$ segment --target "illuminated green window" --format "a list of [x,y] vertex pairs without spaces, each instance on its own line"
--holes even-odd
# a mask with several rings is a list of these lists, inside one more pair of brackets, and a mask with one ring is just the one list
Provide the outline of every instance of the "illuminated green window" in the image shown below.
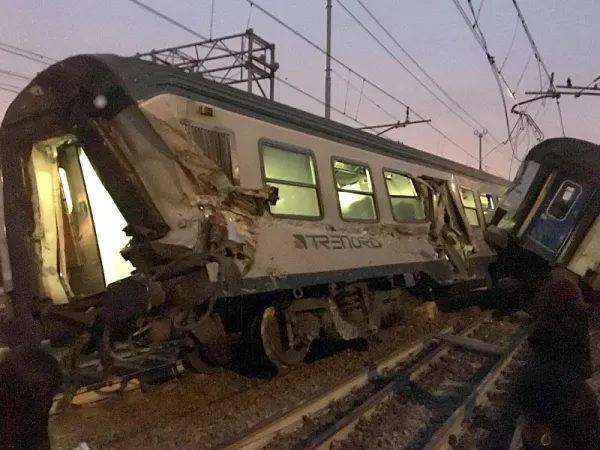
[[476,203],[475,196],[472,190],[461,188],[460,191],[462,204],[468,221],[471,226],[476,227],[480,226]]
[[294,150],[278,147],[273,144],[262,144],[261,149],[265,181],[268,185],[278,188],[278,202],[270,207],[271,214],[283,216],[294,216],[310,218],[319,218],[321,214],[317,180],[314,160],[312,154],[298,150]]
[[492,220],[493,214],[495,210],[495,203],[492,195],[483,193],[480,193],[479,196],[485,222],[487,224]]
[[336,186],[341,215],[342,219],[350,221],[373,221],[377,220],[377,215],[371,175],[367,166],[338,160],[333,160],[333,167],[334,179]]
[[385,170],[383,172],[389,197],[390,199],[393,216],[396,221],[403,222],[411,222],[422,221],[426,219],[426,215],[423,201],[420,197],[417,191],[413,180],[409,177],[405,175]]

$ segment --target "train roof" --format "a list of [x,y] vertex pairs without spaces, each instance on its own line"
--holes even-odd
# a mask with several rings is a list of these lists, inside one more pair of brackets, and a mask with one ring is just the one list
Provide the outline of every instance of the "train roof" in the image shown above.
[[539,163],[547,166],[564,170],[565,168],[570,172],[577,173],[596,182],[600,179],[600,146],[591,142],[575,138],[563,137],[551,138],[543,141],[532,148],[527,155],[526,159],[535,161]]
[[[164,93],[171,93],[214,105],[218,107],[279,125],[358,147],[371,152],[404,159],[411,162],[484,181],[508,186],[508,180],[444,158],[380,137],[250,93],[204,78],[200,75],[187,73],[178,69],[156,64],[133,57],[126,57],[109,54],[89,54],[72,56],[51,66],[38,74],[26,88],[16,97],[7,110],[2,126],[5,131],[23,125],[18,134],[27,133],[42,134],[39,124],[26,126],[26,122],[33,117],[44,117],[51,113],[67,114],[74,101],[83,94],[95,96],[103,94],[109,100],[105,113],[115,115],[131,104]],[[3,139],[0,132],[0,146]]]

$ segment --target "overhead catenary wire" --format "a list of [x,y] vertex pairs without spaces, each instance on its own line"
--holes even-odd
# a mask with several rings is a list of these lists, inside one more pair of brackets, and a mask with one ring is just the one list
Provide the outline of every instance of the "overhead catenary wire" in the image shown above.
[[4,91],[9,92],[16,94],[17,94],[21,91],[12,88],[6,87],[4,87],[0,86],[0,91]]
[[17,51],[0,46],[0,51],[7,53],[30,60],[31,61],[43,64],[48,66],[52,63],[39,59],[38,57],[28,56],[30,55],[20,53]]
[[[516,105],[515,91],[510,86],[495,63],[495,59],[490,53],[484,36],[478,21],[471,23],[464,9],[458,0],[452,0],[469,28],[473,34],[476,40],[485,53],[493,72],[500,92],[503,105],[507,131],[507,138],[504,143],[510,144],[513,157],[516,156],[517,150],[513,141],[513,135],[518,125],[524,123],[521,121],[526,120],[527,126],[533,126],[535,133],[539,127],[535,123],[534,119],[529,116],[526,112],[527,108],[523,111],[513,111],[520,116],[515,126],[511,128],[508,115],[508,111],[505,94],[502,85],[503,82]],[[471,11],[475,20],[475,12],[471,0],[467,0]],[[485,155],[488,156],[500,146],[498,145]]]
[[[535,42],[531,34],[521,10],[518,4],[517,0],[511,0],[516,10],[518,17],[521,22],[522,26],[531,46],[536,58],[536,59],[543,70],[546,76],[550,82],[550,90],[555,91],[553,76],[549,71],[546,66],[543,60]],[[559,98],[557,95],[556,102],[562,133],[565,137],[565,132],[563,119],[560,104]]]
[[[245,0],[251,7],[255,7],[261,12],[270,18],[275,21],[309,45],[322,53],[326,55],[326,51],[313,42],[302,34],[285,23],[280,19],[252,0]],[[149,12],[203,40],[207,40],[206,37],[181,23],[155,9],[148,6],[139,0],[128,0]],[[368,84],[376,90],[406,108],[409,106],[373,82],[369,80],[335,57],[331,56],[332,60],[362,79],[364,83]],[[477,161],[477,158],[445,133],[429,122],[429,126],[451,143],[471,158]],[[425,119],[417,113],[411,109],[414,115],[421,119]],[[224,44],[222,48],[229,50]],[[279,82],[282,78],[276,77]],[[298,89],[299,93],[303,91]]]
[[10,70],[2,69],[0,69],[0,74],[11,77],[23,80],[28,81],[32,79],[32,77],[21,73]]
[[[316,102],[322,105],[326,105],[324,101],[302,89],[294,85],[288,81],[276,76],[276,79],[283,84],[295,91],[302,94]],[[338,108],[332,106],[331,110],[345,117],[362,126],[368,126],[363,122],[350,116],[343,111]]]
[[26,49],[2,42],[0,42],[0,50],[4,51],[11,54],[35,61],[36,62],[41,62],[45,64],[49,65],[58,61],[59,60]]
[[[327,54],[326,50],[321,47],[292,27],[264,8],[256,2],[252,0],[244,0],[248,3],[254,6],[261,12],[295,35],[316,50],[325,55]],[[331,54],[331,59],[338,64],[358,77],[364,80],[366,84],[368,84],[376,90],[406,108],[410,108],[411,112],[420,119],[424,121],[424,117],[417,113],[405,103],[358,72]],[[427,122],[428,125],[471,158],[478,161],[476,157],[430,122]]]
[[513,92],[499,70],[495,63],[494,59],[488,50],[487,43],[484,37],[478,22],[473,24],[468,17],[466,12],[458,0],[453,0],[453,2],[457,8],[463,19],[486,55],[486,56],[494,74],[500,92],[503,105],[507,131],[507,135],[510,136],[510,123],[508,115],[508,110],[505,95],[502,86],[502,81],[511,92]]
[[[362,95],[367,101],[380,110],[388,117],[394,120],[397,120],[397,117],[392,113],[383,107],[378,103],[369,97],[365,95],[363,91]],[[361,91],[360,89],[350,82],[350,80],[345,78],[335,70],[331,72],[343,81],[347,83],[347,87],[351,87],[355,91],[360,93]]]
[[513,33],[512,39],[506,54],[501,65],[500,64],[499,70],[502,71],[511,53],[518,31],[518,29],[519,21],[517,16]]
[[[182,23],[151,7],[139,0],[128,0],[156,16],[181,29],[205,41],[210,39],[200,33],[188,27]],[[275,76],[276,80],[295,91],[314,101],[324,104],[324,102],[316,97],[286,80],[278,76]],[[362,126],[366,126],[366,124],[350,116],[337,108],[331,108],[337,113],[345,117]],[[230,50],[226,45],[222,44],[222,49],[225,50]]]
[[[482,128],[488,128],[480,122],[466,110],[434,79],[429,74],[401,44],[361,0],[356,0],[359,5],[364,9],[369,16],[396,45],[402,52],[449,100],[478,126]],[[373,34],[363,22],[359,19],[343,4],[341,0],[336,0],[339,4],[362,29],[366,32],[413,78],[433,96],[458,118],[471,128],[474,128],[473,124],[469,123],[459,114],[441,99],[410,70],[376,37]],[[498,143],[500,141],[490,133],[491,138]]]
[[[482,159],[484,159],[497,149],[501,145],[505,145],[511,141],[514,137],[515,131],[518,131],[518,128],[521,124],[520,120],[522,116],[520,116],[520,119],[516,121],[511,130],[508,139],[504,142],[498,145],[490,150],[484,155]],[[523,162],[518,156],[514,147],[512,150],[512,154],[511,158],[515,159],[520,162]],[[534,115],[533,119],[534,123],[542,109],[542,105],[541,103]],[[522,112],[522,113],[526,114],[528,110],[534,103],[529,103]],[[545,107],[543,111],[548,111]],[[548,81],[546,85],[550,83]]]
[[0,87],[4,87],[12,89],[22,90],[23,88],[23,86],[20,86],[8,83],[0,82]]

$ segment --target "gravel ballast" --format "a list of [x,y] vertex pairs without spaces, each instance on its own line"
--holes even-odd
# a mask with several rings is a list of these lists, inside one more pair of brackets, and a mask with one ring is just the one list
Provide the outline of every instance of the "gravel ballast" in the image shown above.
[[418,312],[422,302],[412,298],[406,301],[405,324],[379,332],[380,342],[371,342],[368,351],[359,352],[347,349],[329,357],[302,364],[286,373],[282,373],[271,379],[250,378],[225,370],[206,376],[187,373],[180,379],[152,388],[147,392],[136,391],[113,397],[93,405],[71,409],[51,419],[50,426],[53,449],[71,449],[81,442],[86,442],[92,449],[99,448],[107,449],[190,448],[198,449],[212,448],[259,423],[294,407],[300,402],[327,388],[334,386],[362,367],[369,365],[411,341],[451,325],[462,328],[480,318],[482,313],[477,307],[453,313],[438,313],[431,319]]

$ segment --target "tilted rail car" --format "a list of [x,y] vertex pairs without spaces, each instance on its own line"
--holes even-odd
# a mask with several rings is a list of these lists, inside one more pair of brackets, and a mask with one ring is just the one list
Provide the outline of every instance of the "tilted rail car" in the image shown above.
[[490,246],[499,252],[498,261],[492,264],[490,271],[493,279],[510,278],[520,280],[528,293],[533,293],[554,267],[564,267],[579,277],[583,288],[589,293],[600,289],[600,221],[598,212],[600,208],[600,145],[573,138],[552,138],[539,143],[529,151],[517,174],[484,234]]
[[[189,364],[201,371],[208,360],[220,362],[219,343],[232,335],[259,342],[272,363],[282,368],[302,361],[312,341],[323,336],[352,340],[375,332],[398,305],[397,287],[423,283],[442,287],[487,280],[487,266],[496,257],[482,238],[483,227],[509,182],[487,173],[178,70],[135,59],[109,55],[78,55],[60,62],[39,73],[9,106],[0,133],[6,251],[1,255],[5,286],[15,317],[32,314],[41,320],[43,335],[53,346],[68,345],[85,335],[78,352],[100,352],[102,365],[131,367],[169,343],[183,351]],[[129,358],[117,351],[125,345]]]

